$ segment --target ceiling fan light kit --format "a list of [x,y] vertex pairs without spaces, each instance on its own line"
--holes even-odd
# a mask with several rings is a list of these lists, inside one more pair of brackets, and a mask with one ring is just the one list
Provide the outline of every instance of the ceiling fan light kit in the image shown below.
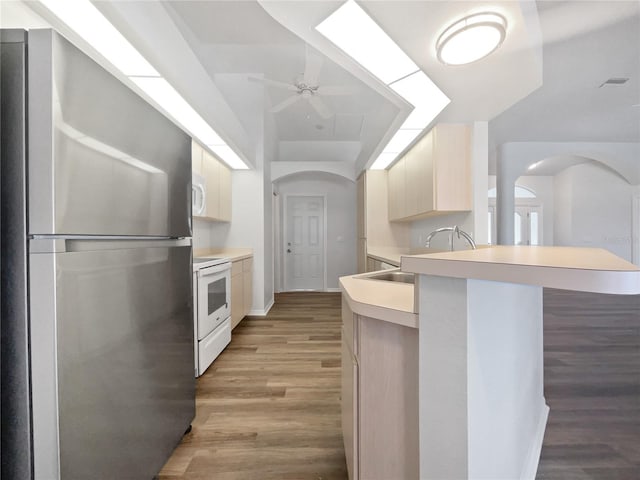
[[323,64],[323,59],[318,55],[311,52],[307,45],[305,59],[305,69],[303,74],[291,83],[288,83],[266,78],[260,77],[249,76],[249,80],[273,87],[287,90],[295,93],[270,108],[270,112],[277,113],[282,111],[301,100],[305,100],[322,118],[327,119],[333,116],[333,112],[320,97],[327,96],[338,96],[349,95],[353,93],[353,88],[342,86],[320,86],[318,80]]
[[507,22],[504,16],[493,12],[484,12],[467,16],[449,26],[439,37],[436,43],[436,52],[438,60],[446,65],[465,65],[484,58],[499,48],[506,36]]

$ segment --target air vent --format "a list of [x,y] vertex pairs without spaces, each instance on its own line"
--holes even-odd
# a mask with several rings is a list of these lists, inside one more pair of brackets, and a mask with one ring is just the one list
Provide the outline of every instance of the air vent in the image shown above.
[[599,88],[619,86],[625,84],[629,79],[630,78],[617,77],[613,77],[608,79],[603,83],[601,84]]

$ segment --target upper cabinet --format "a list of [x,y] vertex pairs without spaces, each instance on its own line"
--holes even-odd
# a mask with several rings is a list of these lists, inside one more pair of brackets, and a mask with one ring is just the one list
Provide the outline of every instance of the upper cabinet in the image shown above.
[[388,204],[387,199],[389,182],[387,170],[369,170],[362,173],[357,180],[357,230],[358,234],[357,253],[358,273],[367,272],[367,253],[369,248],[408,248],[410,244],[410,225],[406,224],[389,222]]
[[388,171],[388,187],[389,219],[393,221],[409,221],[433,215],[463,211],[470,211],[472,207],[471,158],[470,147],[470,127],[466,125],[450,124],[439,124],[429,132]]
[[[202,214],[198,215],[194,213],[193,217],[219,221],[231,221],[231,172],[228,167],[211,154],[196,142],[192,140],[192,169],[193,173],[199,175],[204,183],[204,198],[205,208]],[[194,196],[201,194],[194,191]]]

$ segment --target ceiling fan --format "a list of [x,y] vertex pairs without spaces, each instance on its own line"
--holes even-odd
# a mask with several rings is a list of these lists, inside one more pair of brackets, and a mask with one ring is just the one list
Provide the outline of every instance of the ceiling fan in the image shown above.
[[283,82],[266,78],[250,76],[247,78],[251,81],[258,82],[268,86],[284,89],[294,92],[291,96],[280,102],[270,109],[273,114],[281,111],[301,100],[306,100],[322,118],[329,118],[334,114],[331,110],[321,98],[323,96],[338,96],[349,95],[355,92],[351,87],[337,86],[322,86],[318,84],[318,78],[323,65],[323,60],[321,56],[311,52],[307,46],[305,58],[305,71],[294,82],[290,83]]

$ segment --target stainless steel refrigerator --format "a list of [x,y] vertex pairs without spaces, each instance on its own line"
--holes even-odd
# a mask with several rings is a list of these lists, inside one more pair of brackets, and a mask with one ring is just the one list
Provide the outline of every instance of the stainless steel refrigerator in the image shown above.
[[149,479],[156,475],[190,425],[195,413],[191,268],[191,139],[168,119],[53,30],[3,30],[1,34],[1,239],[2,253],[1,382],[2,479]]

